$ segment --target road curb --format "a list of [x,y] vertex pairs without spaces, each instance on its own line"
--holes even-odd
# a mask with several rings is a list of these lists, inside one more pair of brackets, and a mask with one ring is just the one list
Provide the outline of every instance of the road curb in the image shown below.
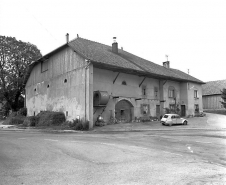
[[116,131],[121,132],[131,132],[136,131],[134,132],[138,131],[136,132],[141,131],[168,131],[183,130],[215,130],[213,131],[220,130],[226,130],[226,128],[186,128],[170,129],[131,129],[127,128],[129,129],[123,129],[107,130],[94,130],[91,132],[118,132]]
[[221,131],[226,130],[226,128],[190,128],[173,128],[165,129],[157,128],[139,129],[140,128],[136,129],[132,128],[112,129],[101,130],[95,129],[86,131],[72,130],[55,130],[30,128],[19,128],[14,125],[10,125],[9,127],[0,127],[0,130],[5,131],[25,131],[29,132],[30,131],[43,132],[68,133],[79,133],[96,132],[136,132],[153,131],[167,131],[184,130],[210,130],[217,131],[215,130]]
[[0,127],[0,131],[25,131],[29,132],[29,131],[33,132],[31,131],[42,132],[51,132],[66,133],[82,133],[85,131],[70,130],[53,130],[43,129],[29,128],[30,127],[26,128],[19,128],[14,125],[12,126],[14,127]]

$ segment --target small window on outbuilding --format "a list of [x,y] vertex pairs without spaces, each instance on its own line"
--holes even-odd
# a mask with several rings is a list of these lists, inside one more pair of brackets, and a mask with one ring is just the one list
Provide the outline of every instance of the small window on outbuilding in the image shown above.
[[41,72],[44,72],[48,70],[48,60],[44,60],[46,61],[42,61],[41,64]]
[[122,81],[122,85],[127,85],[126,81]]

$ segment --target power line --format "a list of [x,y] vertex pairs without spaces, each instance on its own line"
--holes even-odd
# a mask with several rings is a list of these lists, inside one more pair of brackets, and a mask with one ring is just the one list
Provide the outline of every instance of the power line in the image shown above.
[[57,40],[45,26],[32,14],[26,6],[25,8],[29,13],[35,20],[47,33],[59,44],[60,44],[59,40]]

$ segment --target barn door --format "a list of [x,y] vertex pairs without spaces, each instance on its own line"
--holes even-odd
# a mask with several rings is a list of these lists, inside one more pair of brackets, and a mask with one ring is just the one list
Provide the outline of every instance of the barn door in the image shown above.
[[126,123],[127,122],[131,122],[132,120],[132,113],[133,107],[131,103],[129,101],[125,100],[122,100],[118,102],[115,107],[115,116],[118,121]]

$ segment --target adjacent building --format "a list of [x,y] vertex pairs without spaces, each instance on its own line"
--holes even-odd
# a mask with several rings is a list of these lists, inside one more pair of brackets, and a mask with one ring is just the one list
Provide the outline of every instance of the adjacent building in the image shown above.
[[224,109],[221,102],[223,101],[221,97],[222,92],[220,92],[224,89],[222,88],[226,88],[226,80],[220,80],[216,81],[210,81],[205,83],[207,84],[202,85],[203,93],[202,98],[203,96],[203,109],[207,110],[220,109]]
[[198,112],[203,111],[202,94],[202,81],[179,70],[171,68],[169,61],[163,62],[163,66],[159,65],[118,48],[118,44],[115,39],[111,46],[106,45],[79,37],[69,42],[67,34],[67,42],[63,45],[34,62],[30,66],[26,78],[26,106],[28,110],[28,116],[36,115],[41,111],[47,110],[64,112],[68,120],[77,119],[75,118],[89,121],[89,128],[93,127],[98,116],[101,115],[107,123],[112,118],[116,118],[122,122],[130,122],[139,119],[153,117],[159,117],[167,111],[176,111],[183,116],[193,115]]

